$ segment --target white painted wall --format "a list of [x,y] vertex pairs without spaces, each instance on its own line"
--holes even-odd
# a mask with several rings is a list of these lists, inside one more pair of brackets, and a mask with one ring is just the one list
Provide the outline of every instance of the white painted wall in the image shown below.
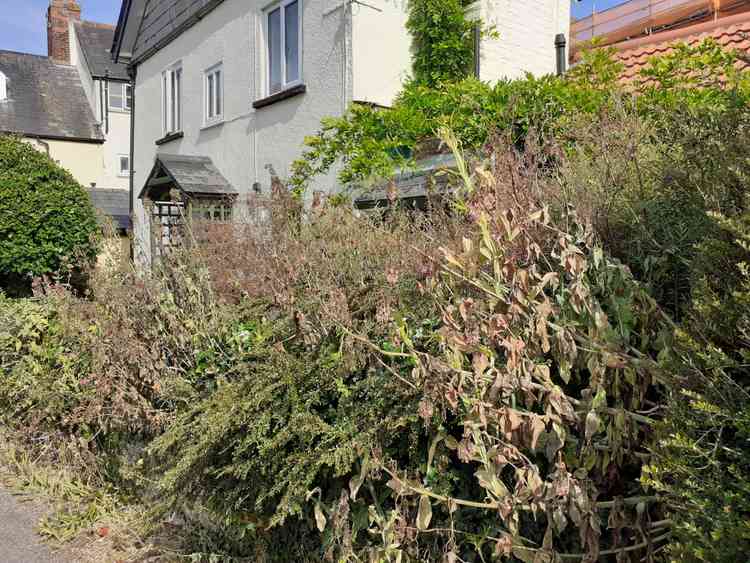
[[[113,109],[109,109],[109,132],[105,134],[106,140],[103,146],[103,173],[97,186],[105,188],[114,188],[129,189],[129,175],[120,175],[120,155],[128,156],[130,151],[130,128],[131,116],[130,112]],[[97,104],[99,94],[98,81],[97,82]]]
[[[264,11],[270,5],[268,0],[227,0],[164,48],[138,65],[136,96],[135,159],[135,233],[138,252],[145,264],[150,261],[149,225],[141,201],[136,198],[145,183],[158,153],[209,156],[216,166],[242,196],[250,193],[256,181],[267,194],[271,181],[269,165],[283,178],[288,177],[290,164],[302,154],[304,138],[319,130],[322,117],[341,115],[353,99],[390,105],[410,71],[410,39],[405,28],[406,0],[367,0],[375,9],[341,0],[302,0],[303,24],[302,81],[307,85],[307,93],[255,110],[251,103],[266,96]],[[569,0],[478,0],[483,19],[500,33],[500,39],[482,44],[482,79],[493,81],[527,72],[542,74],[555,72],[554,36],[559,32],[569,32]],[[182,120],[184,137],[159,146],[154,143],[163,136],[161,75],[164,70],[180,60],[183,70]],[[203,127],[203,72],[221,61],[224,67],[224,121],[210,127]],[[337,190],[336,170],[318,179],[310,191],[330,192]]]
[[[149,226],[142,203],[137,197],[151,171],[157,153],[209,156],[220,171],[242,196],[251,192],[253,184],[258,181],[264,194],[270,190],[271,177],[267,169],[270,164],[281,178],[288,177],[290,164],[301,154],[304,138],[318,130],[323,117],[342,114],[351,99],[351,79],[349,65],[344,64],[345,52],[349,52],[350,19],[345,14],[340,0],[302,0],[303,32],[302,78],[308,92],[263,108],[253,109],[252,102],[266,96],[265,47],[263,16],[268,0],[232,0],[224,2],[200,21],[154,55],[138,65],[135,95],[135,231],[138,256],[147,263],[150,259]],[[182,61],[183,74],[182,121],[184,137],[159,146],[154,142],[163,137],[161,118],[161,72],[177,61]],[[224,122],[207,128],[203,126],[203,72],[219,62],[223,63],[224,85]],[[329,191],[335,189],[335,173],[317,180],[314,190]]]
[[[130,113],[116,110],[109,110],[109,131],[105,130],[100,108],[101,100],[100,81],[93,78],[91,73],[86,63],[76,31],[75,25],[71,22],[69,26],[71,65],[75,66],[79,74],[84,91],[95,118],[100,125],[102,132],[105,136],[105,142],[99,152],[99,160],[91,165],[98,167],[99,172],[92,181],[99,187],[129,189],[129,177],[119,174],[119,155],[129,155],[130,147]],[[84,185],[89,188],[90,183]]]
[[480,61],[480,76],[482,80],[495,81],[504,78],[520,78],[527,72],[538,76],[556,72],[556,57],[554,43],[556,33],[564,33],[568,39],[570,26],[570,0],[478,0],[473,9],[478,10],[484,25],[492,27],[500,36],[496,39],[486,38],[482,43]]
[[[480,79],[493,82],[506,78],[520,78],[528,71],[536,76],[556,72],[555,34],[564,33],[568,38],[570,25],[570,0],[479,0],[466,11],[480,18],[484,26],[498,34],[498,38],[485,37],[482,42],[480,58]],[[390,106],[411,71],[411,39],[406,29],[406,0],[370,0],[365,4],[354,4],[352,8],[353,99]]]
[[385,106],[390,106],[411,72],[411,37],[406,29],[407,14],[406,9],[407,0],[370,0],[365,4],[352,4],[353,100],[370,102]]

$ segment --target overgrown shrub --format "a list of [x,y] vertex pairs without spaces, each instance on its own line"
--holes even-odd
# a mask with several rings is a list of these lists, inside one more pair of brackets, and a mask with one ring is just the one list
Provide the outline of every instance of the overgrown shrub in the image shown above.
[[[748,545],[747,359],[748,327],[747,112],[744,77],[730,75],[726,58],[709,45],[678,51],[628,90],[614,86],[618,66],[601,51],[593,53],[566,79],[547,77],[488,86],[472,79],[435,88],[414,82],[391,113],[356,107],[314,141],[298,172],[306,179],[344,156],[343,177],[360,182],[409,162],[408,152],[446,125],[442,138],[457,154],[450,195],[428,201],[429,214],[399,207],[396,192],[384,211],[360,217],[337,197],[304,213],[297,200],[277,189],[248,224],[194,231],[191,243],[140,275],[127,270],[94,277],[86,300],[60,286],[39,285],[35,301],[0,300],[0,402],[6,424],[24,435],[27,445],[77,443],[80,467],[97,467],[99,479],[142,497],[156,519],[169,515],[188,537],[181,552],[203,560],[302,561],[656,561],[663,552],[680,561],[740,560]],[[670,79],[679,68],[706,90]],[[728,70],[713,84],[703,63]]]
[[95,255],[98,229],[94,212],[88,197],[84,190],[67,171],[61,168],[46,155],[34,149],[31,145],[13,137],[0,135],[0,287],[22,292],[29,287],[33,276],[56,273],[66,260],[73,266],[79,260],[91,260]]
[[660,425],[655,459],[645,474],[645,480],[668,498],[676,539],[669,551],[680,561],[731,562],[743,558],[750,548],[750,394],[750,374],[748,367],[750,336],[750,280],[747,266],[750,262],[750,232],[747,212],[736,219],[716,216],[716,235],[702,242],[695,250],[691,297],[678,337],[677,356],[669,367],[674,379],[665,409],[666,416]]
[[677,322],[675,353],[662,357],[669,379],[657,435],[652,450],[655,456],[643,481],[665,495],[676,538],[669,549],[679,561],[734,561],[747,550],[750,521],[746,510],[750,469],[747,463],[747,423],[748,395],[746,361],[747,277],[747,236],[748,134],[747,75],[736,72],[737,55],[723,51],[717,43],[707,42],[695,47],[680,46],[670,55],[653,60],[642,74],[641,96],[634,100],[623,99],[593,119],[580,119],[570,131],[574,148],[566,165],[564,181],[571,191],[566,199],[590,216],[607,250],[627,264]]

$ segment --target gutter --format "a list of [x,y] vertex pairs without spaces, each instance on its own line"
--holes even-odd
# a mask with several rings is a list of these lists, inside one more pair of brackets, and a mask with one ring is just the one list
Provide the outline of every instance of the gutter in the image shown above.
[[40,140],[65,141],[92,144],[104,144],[105,140],[94,139],[90,138],[70,137],[55,135],[46,135],[30,133],[19,131],[14,131],[0,130],[0,134],[4,134],[14,136],[19,136],[31,139]]
[[[134,162],[135,141],[136,93],[136,85],[137,67],[134,65],[129,65],[128,70],[131,80],[131,94],[130,127],[130,140],[129,161],[130,165],[129,176],[129,213],[131,225],[134,225]],[[130,247],[130,256],[131,262],[134,261],[134,241],[131,236]]]

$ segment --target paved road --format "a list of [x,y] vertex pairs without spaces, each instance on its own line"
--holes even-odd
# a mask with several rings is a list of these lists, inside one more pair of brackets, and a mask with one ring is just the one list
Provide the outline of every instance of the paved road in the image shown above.
[[35,531],[41,512],[30,503],[19,502],[17,498],[0,489],[0,562],[5,563],[65,563],[66,559],[54,554],[41,540]]

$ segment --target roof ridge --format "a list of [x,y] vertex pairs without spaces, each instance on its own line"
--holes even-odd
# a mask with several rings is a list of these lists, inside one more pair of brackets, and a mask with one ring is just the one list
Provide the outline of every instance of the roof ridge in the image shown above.
[[41,55],[33,53],[30,53],[12,50],[4,49],[0,49],[0,53],[6,53],[10,54],[23,55],[33,57],[46,59],[51,60],[48,55]]
[[76,25],[86,25],[97,28],[102,29],[110,30],[114,31],[115,29],[114,25],[106,23],[87,20],[81,20],[76,23],[75,21]]
[[678,28],[673,30],[665,31],[617,43],[610,45],[618,51],[631,51],[649,45],[656,45],[664,43],[676,43],[680,40],[686,41],[691,37],[699,37],[704,34],[712,35],[716,32],[720,32],[741,24],[750,24],[750,11],[740,13],[713,21],[703,22]]

